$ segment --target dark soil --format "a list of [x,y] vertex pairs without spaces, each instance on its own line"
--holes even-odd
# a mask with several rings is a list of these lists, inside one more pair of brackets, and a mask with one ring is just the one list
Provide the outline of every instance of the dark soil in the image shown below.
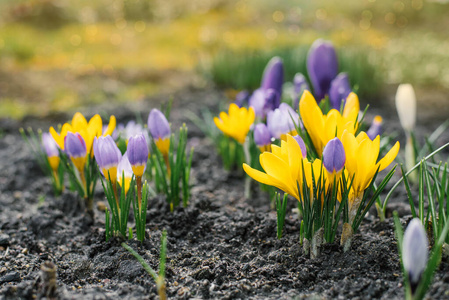
[[[186,208],[178,208],[171,214],[163,196],[150,199],[147,217],[147,238],[144,243],[129,241],[129,245],[138,251],[154,269],[158,268],[161,231],[167,229],[168,244],[166,280],[168,297],[176,299],[366,299],[386,299],[403,298],[402,278],[391,216],[384,222],[380,222],[373,209],[362,224],[349,252],[344,253],[338,243],[324,245],[319,259],[311,259],[304,255],[299,240],[299,222],[296,214],[290,210],[296,206],[295,200],[290,199],[283,239],[276,239],[276,215],[266,195],[258,191],[257,184],[253,185],[253,197],[246,201],[243,196],[244,175],[224,171],[213,146],[193,124],[189,124],[189,144],[195,147],[191,178],[192,188],[190,205]],[[20,122],[1,120],[2,137],[0,141],[0,293],[3,299],[32,299],[43,296],[39,269],[46,260],[52,261],[57,267],[57,295],[63,299],[157,299],[155,283],[130,253],[120,246],[120,240],[114,239],[104,242],[104,212],[96,210],[95,224],[90,228],[84,221],[80,200],[74,193],[67,190],[59,197],[53,196],[49,179],[45,178],[17,131],[20,126],[31,126],[45,130],[50,126],[70,119],[70,115],[55,115],[44,119],[28,118]],[[200,91],[190,90],[176,95],[172,114],[173,128],[188,120],[184,116],[185,108],[197,112],[203,107],[217,108],[221,95],[215,91]],[[88,116],[98,111],[114,112],[121,122],[136,118],[133,109],[140,108],[145,121],[150,109],[159,105],[164,98],[147,100],[144,107],[99,107],[85,111]],[[443,260],[427,295],[433,299],[449,298],[449,263]],[[410,220],[409,211],[405,193],[402,186],[390,201],[388,215],[394,210],[398,210],[404,225]],[[393,112],[375,108],[374,113],[383,113],[389,132],[401,132]],[[105,201],[102,189],[98,184],[95,201]],[[389,187],[400,177],[396,174]],[[448,140],[446,135],[440,143]],[[420,136],[427,130],[421,129]]]

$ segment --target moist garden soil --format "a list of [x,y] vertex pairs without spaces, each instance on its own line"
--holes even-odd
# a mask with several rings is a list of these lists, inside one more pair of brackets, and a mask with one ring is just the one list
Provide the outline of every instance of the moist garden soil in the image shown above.
[[[161,232],[166,229],[168,238],[166,280],[168,298],[177,299],[386,299],[403,298],[402,278],[391,212],[397,209],[404,225],[411,219],[405,191],[401,185],[389,203],[386,222],[380,222],[373,208],[356,233],[351,250],[344,254],[339,244],[340,231],[335,243],[323,245],[320,258],[311,259],[303,253],[299,237],[299,219],[293,210],[297,204],[295,199],[290,199],[283,236],[279,241],[276,237],[276,214],[267,195],[260,191],[257,184],[253,183],[251,199],[244,199],[244,176],[242,172],[225,171],[212,143],[193,124],[189,123],[189,145],[195,147],[191,177],[191,196],[188,208],[178,207],[171,213],[163,195],[149,199],[146,240],[142,243],[135,240],[127,241],[154,269],[158,269]],[[122,241],[116,238],[105,242],[104,219],[101,202],[106,202],[100,183],[97,187],[95,196],[96,206],[94,225],[86,224],[81,201],[75,193],[66,188],[61,196],[54,197],[49,179],[44,177],[33,156],[19,135],[19,127],[26,126],[48,130],[49,126],[71,120],[71,115],[50,115],[43,119],[28,117],[21,121],[1,119],[0,159],[0,299],[33,299],[44,296],[40,268],[45,261],[52,261],[57,267],[57,299],[153,299],[158,298],[155,283],[133,256],[120,245]],[[218,109],[218,104],[223,98],[222,93],[212,89],[204,91],[187,89],[176,94],[171,116],[172,130],[187,121],[186,110],[197,113],[204,108]],[[140,115],[145,121],[151,108],[156,107],[167,98],[162,96],[149,99],[135,107],[98,107],[81,110],[89,116],[97,112],[114,113],[121,123],[135,118],[135,109],[141,111]],[[427,295],[433,299],[449,299],[449,262],[444,258]],[[401,133],[397,118],[391,110],[379,107],[371,110],[366,119],[371,120],[375,112],[383,115],[388,132]],[[426,128],[419,128],[419,137],[429,132]],[[387,189],[400,177],[398,172]],[[440,143],[447,142],[447,134]],[[403,137],[400,133],[397,138],[402,141]],[[130,217],[130,227],[134,220]]]

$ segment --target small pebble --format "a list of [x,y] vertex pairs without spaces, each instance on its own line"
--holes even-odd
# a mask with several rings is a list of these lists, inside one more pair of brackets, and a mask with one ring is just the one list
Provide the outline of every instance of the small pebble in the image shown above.
[[100,211],[104,211],[106,210],[106,206],[104,201],[98,201],[97,204],[97,209]]
[[10,238],[9,235],[5,234],[0,234],[0,246],[4,247],[9,246],[10,242]]
[[20,274],[17,272],[11,272],[5,275],[0,278],[0,284],[9,282],[20,281]]

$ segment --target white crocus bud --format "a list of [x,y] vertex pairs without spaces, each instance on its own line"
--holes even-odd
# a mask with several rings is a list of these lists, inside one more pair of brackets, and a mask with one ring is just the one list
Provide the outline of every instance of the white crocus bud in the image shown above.
[[408,135],[414,128],[416,121],[416,98],[414,90],[411,84],[400,84],[398,87],[395,99],[396,107],[399,117],[401,125]]
[[419,218],[414,218],[409,224],[405,232],[403,240],[402,258],[405,271],[408,273],[409,278],[412,288],[417,286],[420,280],[421,275],[424,271],[426,267],[427,263],[428,255],[428,241],[426,233],[424,228]]

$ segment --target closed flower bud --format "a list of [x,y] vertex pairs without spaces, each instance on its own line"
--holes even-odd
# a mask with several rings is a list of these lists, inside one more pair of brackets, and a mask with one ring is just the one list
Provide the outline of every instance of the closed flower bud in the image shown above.
[[149,152],[147,143],[143,134],[141,134],[130,138],[129,140],[127,149],[128,159],[132,167],[133,172],[136,177],[141,176],[144,174],[146,168]]
[[368,136],[371,140],[373,140],[379,135],[381,135],[382,131],[382,126],[383,120],[381,116],[377,115],[373,120],[373,121],[370,127],[366,132]]
[[170,135],[171,133],[169,124],[164,114],[160,111],[156,109],[152,109],[149,115],[148,120],[148,127],[157,147],[158,147],[159,151],[164,155],[168,155],[170,144]]
[[68,132],[64,140],[64,148],[66,153],[74,164],[77,169],[83,173],[87,155],[86,144],[82,136],[78,133]]
[[[117,171],[117,181],[121,187],[125,189],[125,194],[128,192],[130,185],[132,179],[133,173],[132,167],[128,159],[128,156],[126,151],[125,153],[122,157],[120,163],[118,164]],[[124,178],[124,183],[123,181]]]
[[323,155],[322,156],[323,160],[323,164],[328,173],[334,175],[338,174],[342,171],[346,161],[345,151],[342,143],[339,138],[334,138],[328,142],[323,151]]
[[58,146],[52,136],[48,133],[43,133],[42,136],[42,145],[43,149],[47,156],[48,161],[52,170],[56,171],[58,168],[60,161]]
[[341,103],[345,101],[348,96],[352,91],[347,73],[339,73],[332,81],[330,85],[329,96],[330,103],[333,108],[339,110],[340,110],[341,104]]
[[109,134],[108,136],[99,138],[95,137],[93,145],[95,159],[97,163],[102,174],[109,180],[114,184],[116,180],[117,174],[117,168],[122,156],[120,151],[112,138]]
[[[284,71],[283,62],[281,58],[277,57],[273,57],[269,62],[266,67],[264,71],[261,84],[261,88],[265,90],[271,89],[275,90],[278,94],[280,100],[282,93],[282,88],[284,80]],[[279,103],[276,104],[278,105],[273,108],[277,108],[279,105]]]
[[400,84],[398,87],[395,99],[396,107],[401,125],[406,132],[410,132],[414,129],[416,121],[416,97],[413,88],[411,84]]
[[428,254],[428,242],[425,230],[421,222],[418,218],[414,218],[409,224],[405,232],[403,240],[402,257],[404,268],[408,274],[412,289],[413,292],[418,284],[420,280],[421,276],[425,269],[427,264]]
[[261,152],[270,151],[271,151],[271,135],[266,125],[262,123],[260,123],[254,126],[254,139],[255,143],[259,148]]
[[338,72],[338,63],[336,51],[332,43],[318,38],[312,45],[309,51],[307,59],[307,66],[308,74],[312,84],[316,98],[318,102],[328,94],[331,82],[334,79]]

